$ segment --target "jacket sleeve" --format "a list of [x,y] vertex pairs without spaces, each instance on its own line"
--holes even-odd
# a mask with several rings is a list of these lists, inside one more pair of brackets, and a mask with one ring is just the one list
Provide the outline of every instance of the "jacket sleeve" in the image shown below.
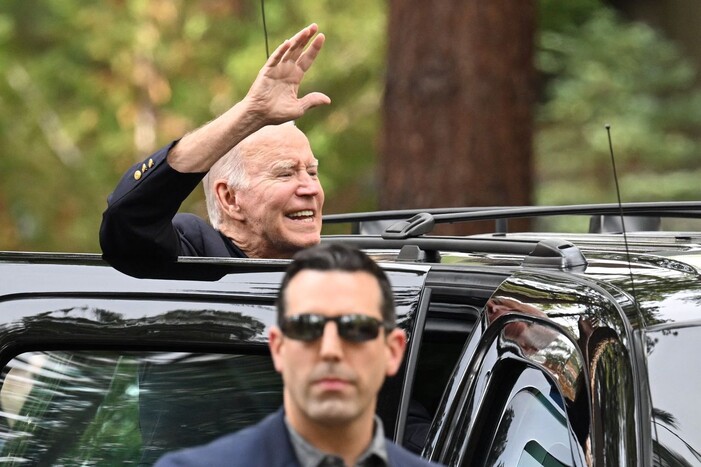
[[201,181],[206,173],[181,173],[170,167],[165,158],[175,141],[144,160],[131,167],[122,178],[113,192],[108,198],[108,206],[104,213],[100,230],[100,242],[104,258],[109,262],[133,259],[167,261],[175,261],[179,255],[193,255],[197,252],[184,250],[180,235],[173,225],[173,218],[182,203]]

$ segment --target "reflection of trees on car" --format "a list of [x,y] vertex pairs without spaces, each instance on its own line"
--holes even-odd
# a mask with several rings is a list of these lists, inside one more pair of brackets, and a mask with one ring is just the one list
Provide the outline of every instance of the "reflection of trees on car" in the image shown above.
[[[160,407],[184,407],[172,412],[178,418],[173,426],[191,438],[189,442],[196,443],[251,424],[280,406],[279,377],[271,366],[268,355],[252,355],[239,358],[235,355],[202,357],[194,353],[176,354],[172,353],[126,354],[103,352],[57,352],[19,354],[6,370],[0,395],[7,422],[0,435],[5,440],[2,452],[10,458],[41,459],[41,465],[53,465],[69,458],[69,465],[81,459],[96,460],[101,465],[122,465],[123,461],[156,458],[164,451],[185,445],[179,441],[157,444],[156,433],[162,440],[170,437],[152,423],[143,426],[143,421]],[[272,310],[272,305],[256,304],[193,304],[190,309],[183,301],[173,302],[179,309],[168,309],[168,300],[149,308],[151,302],[110,301],[112,309],[91,305],[89,300],[79,300],[75,306],[65,306],[65,299],[32,302],[42,311],[20,319],[21,325],[10,323],[2,325],[1,341],[16,343],[18,339],[36,339],[47,344],[54,341],[74,346],[84,336],[87,341],[123,346],[127,341],[138,342],[145,336],[151,336],[151,342],[173,342],[181,339],[183,327],[187,329],[188,335],[202,343],[259,342],[264,339],[266,324],[255,317],[255,311]],[[21,336],[14,334],[13,329],[22,329]],[[144,379],[147,374],[159,378]]]
[[151,464],[164,452],[210,440],[224,433],[254,424],[281,404],[282,384],[267,355],[199,354],[193,353],[56,351],[19,354],[6,368],[0,391],[4,424],[0,428],[0,456],[11,461],[29,459],[36,465],[100,465]]
[[[655,439],[654,442],[653,454],[655,458],[656,465],[672,465],[682,467],[691,467],[691,464],[679,454],[667,448]],[[657,429],[666,430],[675,435],[679,427],[676,418],[670,413],[653,407],[652,412],[653,423],[657,425]],[[701,461],[701,454],[690,445],[679,438],[682,441],[686,448],[693,452],[697,460]]]
[[10,368],[3,381],[3,388],[15,369],[30,369],[23,379],[24,384],[30,385],[22,403],[15,406],[17,412],[11,415],[16,421],[3,428],[2,457],[16,461],[23,459],[37,460],[37,465],[56,465],[77,464],[82,460],[101,463],[105,465],[117,465],[134,458],[140,450],[140,438],[137,424],[136,387],[136,367],[133,359],[86,353],[47,352],[38,354],[21,354],[9,364]]
[[[115,328],[125,332],[137,340],[145,332],[153,333],[165,341],[170,337],[177,338],[179,330],[186,326],[189,332],[203,342],[226,342],[234,339],[242,341],[263,341],[266,324],[247,313],[219,309],[185,308],[165,312],[156,316],[125,318],[124,314],[101,308],[88,306],[76,306],[71,308],[62,308],[48,311],[22,319],[23,336],[30,337],[40,335],[46,340],[53,338],[60,339],[66,336],[72,336],[75,340],[88,331],[90,335],[101,334],[108,338],[115,335]],[[10,342],[17,338],[11,333],[16,327],[11,323],[0,326],[0,340],[0,345],[4,339]],[[99,325],[86,331],[85,325]],[[262,308],[263,304],[255,307]],[[271,304],[266,307],[272,309]]]

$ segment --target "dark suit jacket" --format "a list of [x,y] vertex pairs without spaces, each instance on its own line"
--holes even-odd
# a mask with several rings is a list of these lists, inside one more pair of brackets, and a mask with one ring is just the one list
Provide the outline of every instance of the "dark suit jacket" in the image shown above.
[[[187,449],[168,454],[163,457],[156,463],[154,467],[199,466],[214,467],[219,466],[242,467],[300,467],[298,462],[285,425],[283,412],[281,408],[257,424],[233,434],[224,436],[206,445]],[[387,447],[389,462],[392,467],[426,467],[435,465],[409,452],[403,448],[387,440]]]
[[175,261],[178,256],[247,257],[230,240],[202,219],[190,214],[176,214],[181,204],[200,182],[206,173],[181,173],[171,168],[166,159],[169,150],[176,143],[171,143],[146,159],[136,164],[128,170],[108,199],[108,207],[104,213],[100,233],[100,241],[104,258],[113,263],[132,260]]

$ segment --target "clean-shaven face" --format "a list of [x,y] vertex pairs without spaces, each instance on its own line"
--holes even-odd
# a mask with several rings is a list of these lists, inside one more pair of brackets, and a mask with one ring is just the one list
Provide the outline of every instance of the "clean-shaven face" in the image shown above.
[[[304,424],[331,426],[347,424],[359,419],[370,424],[375,412],[377,394],[386,376],[395,374],[400,365],[404,349],[405,337],[403,331],[396,329],[389,331],[381,329],[377,338],[361,342],[351,342],[340,337],[335,322],[327,322],[322,337],[310,342],[296,340],[283,335],[277,327],[271,330],[271,351],[278,371],[282,373],[285,386],[285,404],[286,414],[297,429],[303,428]],[[371,274],[363,272],[325,271],[305,270],[295,275],[289,283],[285,293],[286,307],[286,317],[307,313],[315,313],[331,317],[347,314],[364,314],[382,321],[381,308],[381,291],[377,281]]]

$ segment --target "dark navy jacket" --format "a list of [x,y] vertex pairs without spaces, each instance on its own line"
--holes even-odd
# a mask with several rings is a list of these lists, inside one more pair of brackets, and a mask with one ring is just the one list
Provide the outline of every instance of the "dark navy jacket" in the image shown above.
[[182,203],[204,177],[206,173],[181,173],[171,168],[166,159],[169,150],[176,143],[171,143],[146,159],[136,164],[128,170],[108,199],[108,207],[104,213],[100,233],[100,241],[105,259],[112,263],[135,260],[144,261],[175,261],[178,256],[247,257],[230,240],[202,219],[191,214],[176,214]]
[[[172,467],[191,466],[214,467],[219,466],[242,467],[301,467],[296,458],[284,421],[284,415],[281,409],[267,417],[257,424],[233,434],[224,436],[206,445],[182,450],[167,454],[156,463],[154,467]],[[401,447],[387,440],[387,449],[389,462],[392,467],[426,467],[435,465],[413,454]]]

